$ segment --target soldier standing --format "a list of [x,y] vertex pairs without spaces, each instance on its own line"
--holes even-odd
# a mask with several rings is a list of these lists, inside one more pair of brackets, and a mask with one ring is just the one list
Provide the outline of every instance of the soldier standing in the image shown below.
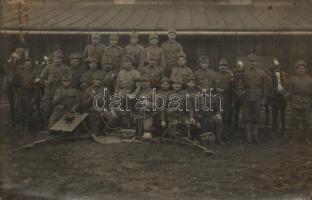
[[177,58],[180,54],[184,53],[184,51],[182,45],[178,42],[176,40],[176,31],[174,28],[170,28],[168,31],[168,41],[164,42],[161,46],[161,47],[163,50],[165,55],[167,67],[166,69],[167,71],[166,75],[169,76],[170,76],[172,69],[178,65],[176,57]]
[[284,136],[285,132],[285,120],[286,100],[285,94],[286,92],[286,75],[284,71],[282,71],[280,64],[277,58],[275,58],[273,62],[274,67],[272,69],[270,73],[272,86],[270,91],[269,92],[269,105],[271,106],[273,119],[273,134],[275,137],[277,130],[278,132],[278,115],[280,112],[281,131]]
[[187,61],[186,60],[186,56],[183,52],[182,54],[179,54],[177,59],[178,61],[178,66],[174,68],[173,69],[171,75],[171,79],[181,79],[183,83],[186,83],[189,77],[194,75],[192,70],[186,65]]
[[144,67],[138,69],[142,76],[148,77],[150,82],[150,86],[153,88],[159,88],[160,82],[163,76],[163,70],[160,66],[156,65],[156,58],[152,56],[149,59],[148,65]]
[[85,71],[86,71],[85,66],[82,65],[82,57],[80,53],[78,52],[74,52],[76,53],[72,53],[69,57],[70,61],[70,67],[69,65],[70,72],[72,76],[72,87],[79,89],[80,85],[80,80]]
[[244,93],[243,89],[244,75],[244,63],[240,60],[238,60],[235,67],[233,71],[234,81],[233,92],[234,92],[233,96],[234,106],[234,127],[237,131],[238,130],[240,110],[244,100]]
[[66,114],[78,112],[77,111],[80,101],[79,90],[76,89],[71,86],[72,82],[72,78],[70,73],[68,73],[62,75],[62,86],[56,90],[53,98],[52,103],[55,106],[52,114],[49,119],[49,123],[48,127],[52,126],[60,119]]
[[124,55],[124,51],[122,47],[118,46],[118,41],[119,39],[117,34],[111,34],[109,37],[109,46],[106,47],[104,52],[102,56],[101,63],[104,63],[106,58],[111,58],[113,70],[120,70],[122,60],[123,60]]
[[96,61],[96,58],[94,57],[90,57],[86,59],[87,63],[87,64],[89,68],[82,76],[83,79],[88,81],[88,85],[90,85],[91,86],[93,82],[93,74],[100,73],[101,73],[103,77],[105,76],[104,73],[106,72],[99,70],[98,69],[98,65]]
[[[310,124],[309,119],[309,115],[311,111],[312,81],[311,76],[307,74],[306,69],[307,65],[305,61],[300,60],[295,63],[295,76],[290,77],[288,85],[287,94],[291,110],[290,121],[290,132],[285,136],[290,137],[294,136],[294,131],[302,128],[308,128]],[[300,132],[300,130],[296,132]],[[298,139],[298,134],[297,137]]]
[[216,76],[216,72],[210,68],[209,67],[209,58],[206,56],[201,56],[199,59],[200,64],[200,68],[196,71],[195,72],[195,76],[197,80],[198,87],[202,90],[207,90],[207,91],[213,88],[214,77]]
[[91,44],[87,45],[84,50],[83,57],[86,59],[90,57],[92,57],[96,58],[96,62],[99,64],[101,63],[101,59],[105,49],[105,45],[101,43],[100,44],[101,39],[99,34],[92,34],[91,37]]
[[35,92],[34,81],[36,77],[36,72],[33,67],[32,62],[29,58],[25,60],[24,68],[21,72],[17,74],[17,106],[19,113],[21,125],[25,132],[26,131],[27,131],[29,127],[29,123],[32,118],[32,114],[34,110],[34,104]]
[[246,93],[245,96],[244,107],[244,111],[246,123],[246,138],[247,142],[252,142],[259,143],[260,141],[258,136],[259,122],[259,117],[261,113],[261,105],[263,105],[267,96],[266,86],[267,82],[266,75],[264,71],[258,66],[257,61],[257,56],[254,54],[249,54],[247,58],[248,60],[248,68],[244,72],[244,89]]
[[218,69],[219,69],[214,79],[214,89],[215,87],[217,93],[222,96],[222,104],[223,108],[222,117],[224,125],[224,130],[226,131],[226,135],[231,130],[227,130],[230,128],[231,115],[230,114],[232,109],[233,89],[233,75],[232,71],[229,70],[228,63],[227,59],[223,58],[221,60],[220,58]]
[[166,62],[164,53],[163,49],[158,46],[159,40],[158,41],[158,36],[155,32],[155,34],[150,34],[149,39],[149,41],[150,45],[145,49],[146,51],[146,62],[148,62],[150,58],[151,57],[157,58],[156,59],[156,64],[164,69],[166,68]]
[[52,115],[53,107],[52,102],[53,96],[57,88],[59,88],[61,84],[61,81],[62,75],[68,73],[68,66],[64,65],[62,62],[63,58],[63,54],[61,50],[56,50],[53,54],[53,64],[49,65],[46,66],[41,73],[39,79],[36,79],[37,83],[39,81],[43,81],[45,84],[45,90],[43,98],[43,107],[44,113],[45,123],[48,123],[51,113]]
[[125,53],[126,55],[130,55],[134,58],[133,65],[136,69],[144,67],[145,59],[145,50],[143,46],[139,44],[138,43],[139,39],[138,38],[138,34],[135,32],[131,32],[130,35],[130,44],[125,47]]

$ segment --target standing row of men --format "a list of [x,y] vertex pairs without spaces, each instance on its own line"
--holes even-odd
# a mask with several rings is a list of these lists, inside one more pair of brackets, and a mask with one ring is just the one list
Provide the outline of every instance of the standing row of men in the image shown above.
[[[311,112],[312,79],[306,72],[307,64],[303,61],[298,61],[295,66],[296,73],[290,77],[285,75],[281,68],[277,59],[274,60],[274,68],[269,70],[259,65],[255,54],[248,55],[246,64],[240,61],[231,70],[225,58],[220,59],[217,71],[211,69],[208,56],[200,56],[199,61],[200,68],[194,72],[187,64],[187,58],[181,45],[175,41],[176,34],[174,30],[168,30],[168,41],[158,47],[158,35],[152,33],[149,38],[150,46],[144,49],[138,42],[138,35],[134,32],[130,34],[130,44],[123,48],[118,45],[118,35],[112,34],[109,38],[109,46],[105,47],[100,41],[100,35],[92,35],[92,43],[86,47],[82,55],[78,52],[73,52],[70,56],[70,66],[63,65],[63,54],[61,50],[57,50],[53,54],[51,62],[39,73],[35,73],[30,59],[24,59],[15,52],[9,60],[7,93],[12,106],[13,114],[18,113],[22,126],[27,127],[32,112],[32,108],[24,105],[33,105],[40,107],[38,91],[34,86],[43,84],[44,88],[41,104],[46,124],[49,128],[67,112],[75,112],[80,111],[89,113],[89,128],[98,134],[102,129],[103,122],[107,123],[112,120],[112,116],[128,119],[130,113],[102,113],[95,110],[93,100],[95,96],[103,93],[105,87],[110,95],[116,94],[125,99],[130,95],[139,96],[147,96],[150,102],[152,88],[167,96],[174,94],[179,94],[182,100],[184,94],[193,94],[199,96],[205,91],[213,89],[215,93],[221,95],[223,111],[219,110],[212,112],[198,111],[176,112],[167,108],[155,115],[150,113],[140,112],[130,115],[138,119],[143,118],[143,130],[148,131],[160,131],[156,128],[168,129],[171,134],[171,129],[181,125],[192,126],[196,137],[211,130],[215,132],[217,142],[222,145],[224,140],[231,132],[232,111],[234,110],[234,123],[237,127],[240,109],[242,106],[246,125],[246,141],[258,143],[260,141],[258,135],[261,105],[268,104],[272,107],[273,115],[273,130],[277,130],[277,121],[278,111],[281,115],[281,131],[285,137],[289,137],[291,132],[286,132],[285,119],[286,98],[291,108],[291,130],[295,129],[302,121],[304,126],[308,126],[308,116]],[[16,117],[11,117],[14,125]],[[17,103],[13,100],[17,97]],[[118,120],[124,122],[129,120]]]

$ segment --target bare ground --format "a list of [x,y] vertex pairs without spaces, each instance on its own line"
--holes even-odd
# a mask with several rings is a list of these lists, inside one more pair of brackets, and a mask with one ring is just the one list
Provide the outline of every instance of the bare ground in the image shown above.
[[101,145],[95,143],[90,139],[67,142],[60,142],[41,145],[31,149],[20,149],[20,146],[43,136],[36,133],[24,133],[18,132],[8,127],[7,110],[2,108],[1,112],[0,133],[0,167],[1,188],[0,199],[29,199],[33,200],[40,199],[107,199],[111,200],[118,199],[135,199],[139,200],[160,199],[194,199],[198,200],[207,199],[308,199],[312,191],[312,147],[302,143],[286,143],[282,140],[270,138],[264,129],[262,133],[263,144],[259,145],[246,144],[243,140],[237,140],[224,147],[212,147],[218,154],[214,157],[209,157],[199,150],[188,146],[184,146],[167,143],[145,142],[138,144],[123,144]]

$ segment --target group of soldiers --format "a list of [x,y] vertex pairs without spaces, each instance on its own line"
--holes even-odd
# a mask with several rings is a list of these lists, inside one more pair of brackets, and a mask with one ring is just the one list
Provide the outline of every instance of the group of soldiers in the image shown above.
[[[139,44],[138,34],[131,31],[129,44],[124,48],[118,45],[118,34],[110,34],[108,47],[101,43],[100,35],[94,33],[91,37],[91,43],[86,46],[83,53],[77,52],[71,53],[69,57],[70,65],[68,66],[63,63],[64,56],[62,50],[56,50],[49,58],[47,65],[41,70],[36,70],[32,60],[25,56],[23,48],[19,46],[9,59],[6,69],[6,89],[11,111],[12,126],[18,125],[25,129],[29,128],[29,124],[35,109],[40,110],[46,129],[50,127],[67,113],[85,112],[89,114],[87,120],[88,127],[94,134],[104,133],[109,126],[124,127],[134,126],[144,132],[150,132],[156,135],[174,137],[180,134],[184,134],[195,140],[208,137],[213,133],[216,142],[221,145],[225,145],[225,140],[229,139],[234,129],[238,129],[240,111],[243,115],[246,129],[244,136],[247,142],[260,143],[259,130],[262,106],[271,107],[273,118],[273,133],[279,133],[286,138],[293,137],[296,129],[304,127],[309,128],[309,119],[311,112],[312,78],[308,75],[306,62],[299,60],[295,65],[293,74],[287,74],[280,65],[278,58],[273,59],[272,67],[259,66],[258,56],[252,53],[248,55],[246,61],[238,60],[235,66],[230,67],[226,58],[221,58],[218,64],[217,70],[213,70],[208,56],[200,56],[198,60],[199,67],[194,73],[187,63],[187,57],[184,52],[182,45],[176,41],[176,33],[175,29],[168,29],[168,40],[159,46],[158,34],[149,34],[149,46],[145,48]],[[202,109],[198,110],[184,108],[177,110],[172,109],[175,105],[155,112],[150,110],[140,111],[136,110],[116,112],[112,110],[100,112],[94,107],[94,98],[98,95],[107,92],[106,96],[119,95],[123,100],[138,101],[144,96],[146,105],[152,106],[152,94],[154,90],[166,97],[165,104],[169,103],[169,97],[173,94],[180,97],[179,107],[184,104],[186,94],[191,94],[199,98],[205,98],[204,91],[212,91],[222,97],[221,107],[217,109],[218,102],[213,102],[214,109],[207,111]],[[290,127],[286,131],[286,122],[285,117],[286,105],[290,106]]]

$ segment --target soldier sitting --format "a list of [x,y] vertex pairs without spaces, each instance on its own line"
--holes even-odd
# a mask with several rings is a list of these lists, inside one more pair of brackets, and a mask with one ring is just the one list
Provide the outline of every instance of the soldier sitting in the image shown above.
[[108,88],[109,92],[112,94],[114,94],[114,91],[116,86],[116,82],[117,76],[119,72],[120,71],[114,70],[113,71],[112,60],[110,57],[107,57],[102,63],[102,71],[106,74],[103,81],[103,85]]
[[87,62],[87,64],[89,68],[82,76],[83,79],[88,81],[88,85],[90,85],[91,86],[93,82],[93,74],[97,74],[98,73],[102,74],[103,78],[104,76],[104,72],[99,70],[98,67],[98,65],[95,57],[90,57],[86,60]]
[[53,97],[52,104],[55,106],[52,114],[49,119],[49,124],[48,126],[49,128],[54,124],[66,114],[78,112],[77,111],[80,101],[79,90],[76,89],[72,87],[72,78],[70,73],[69,73],[62,75],[62,86],[58,89],[56,91]]
[[72,86],[77,89],[79,89],[80,85],[80,79],[86,70],[85,66],[82,65],[82,55],[78,52],[74,52],[69,56],[70,62],[70,67],[69,65],[70,72],[72,76]]
[[182,79],[180,80],[184,83],[186,83],[188,78],[189,77],[194,75],[192,70],[186,65],[186,55],[184,53],[180,53],[177,58],[178,62],[178,66],[172,69],[171,79]]
[[[95,73],[92,77],[93,81],[91,82],[93,82],[92,86],[87,89],[84,94],[82,100],[83,107],[85,108],[89,115],[88,116],[88,126],[92,133],[95,134],[99,134],[102,130],[104,126],[104,123],[108,123],[109,119],[109,109],[107,105],[108,105],[110,96],[108,89],[103,86],[103,77],[101,73]],[[97,98],[97,97],[101,97],[102,98]]]
[[[172,79],[172,85],[173,93],[170,95],[167,107],[162,111],[161,118],[161,125],[163,128],[167,128],[169,136],[173,138],[177,136],[190,136],[190,119],[193,119],[192,115],[191,117],[191,112],[188,111],[186,107],[186,95],[185,91],[182,90],[183,84],[182,80],[180,79]],[[186,128],[184,127],[187,127],[187,133],[185,132]]]
[[154,56],[150,56],[148,63],[148,65],[144,67],[138,69],[142,76],[146,76],[149,80],[152,88],[159,88],[160,81],[163,75],[163,70],[160,66],[156,65],[156,59]]

